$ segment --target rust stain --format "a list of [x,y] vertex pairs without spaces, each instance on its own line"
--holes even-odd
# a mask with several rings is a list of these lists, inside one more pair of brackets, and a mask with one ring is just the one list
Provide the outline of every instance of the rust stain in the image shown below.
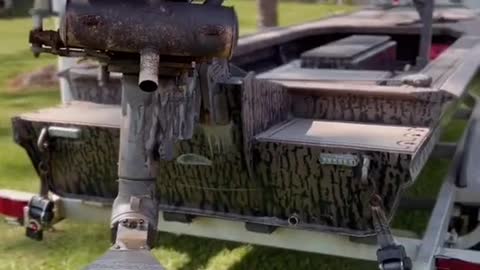
[[95,15],[83,15],[78,18],[78,19],[81,23],[85,25],[85,26],[92,27],[98,26],[102,24],[102,20],[101,16]]
[[206,25],[200,28],[200,33],[207,36],[220,36],[225,32],[225,28],[223,26],[219,25]]

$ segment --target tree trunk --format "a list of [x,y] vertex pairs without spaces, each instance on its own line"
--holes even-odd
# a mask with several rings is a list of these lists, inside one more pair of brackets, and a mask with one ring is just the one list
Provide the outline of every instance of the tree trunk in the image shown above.
[[278,0],[257,0],[257,7],[258,11],[257,20],[257,25],[259,29],[266,29],[264,28],[274,27],[278,25],[278,12],[277,8],[278,4]]

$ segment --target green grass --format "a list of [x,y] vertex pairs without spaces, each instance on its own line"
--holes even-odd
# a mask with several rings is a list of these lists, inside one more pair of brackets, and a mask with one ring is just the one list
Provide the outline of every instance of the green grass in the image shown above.
[[13,143],[11,132],[11,117],[18,113],[52,105],[59,102],[59,95],[57,89],[33,89],[18,93],[13,92],[8,90],[8,81],[23,72],[33,70],[56,62],[55,57],[48,55],[43,55],[37,59],[33,57],[29,49],[28,40],[28,31],[31,26],[31,19],[5,19],[0,21],[0,35],[4,37],[0,45],[0,161],[0,188],[7,187],[31,191],[38,191],[38,181],[35,180],[37,177],[33,169],[27,156],[23,150]]
[[[352,11],[356,8],[352,6],[321,5],[304,4],[293,2],[282,2],[279,7],[279,22],[280,26],[285,26],[313,20],[323,17],[340,13]],[[246,34],[255,32],[256,28],[256,18],[257,14],[254,2],[247,0],[229,0],[225,1],[225,6],[232,6],[237,10],[240,26],[240,30],[241,34]]]
[[[7,82],[20,73],[38,68],[55,62],[55,57],[43,55],[38,59],[33,58],[29,51],[26,36],[31,24],[30,19],[0,20],[0,36],[5,37],[0,44],[0,188],[7,188],[34,191],[38,191],[38,179],[24,150],[12,142],[10,117],[22,112],[53,105],[59,102],[58,89],[33,89],[20,93],[14,93],[7,89]],[[160,247],[152,251],[169,270],[206,269],[216,270],[227,269],[233,270],[248,269],[296,269],[303,270],[312,269],[323,270],[376,269],[374,263],[257,246],[246,245],[229,242],[159,233]],[[40,243],[25,238],[23,228],[13,227],[0,223],[0,269],[79,269],[103,253],[108,248],[108,226],[104,224],[87,224],[65,221],[56,226],[57,231],[47,233],[45,241]],[[312,5],[287,2],[280,5],[280,24],[284,25],[298,23],[311,20],[340,11],[350,11],[353,7],[339,7],[328,5]],[[420,196],[433,197],[438,190],[442,176],[446,172],[448,161],[431,161],[423,172],[421,178],[409,191],[410,196]],[[244,0],[229,0],[226,5],[234,5],[238,12],[243,35],[255,31],[255,2]],[[427,213],[420,211],[410,211],[398,215],[394,222],[397,227],[412,230],[420,234],[425,228]],[[457,123],[448,129],[445,138],[453,140],[461,133],[462,123]]]

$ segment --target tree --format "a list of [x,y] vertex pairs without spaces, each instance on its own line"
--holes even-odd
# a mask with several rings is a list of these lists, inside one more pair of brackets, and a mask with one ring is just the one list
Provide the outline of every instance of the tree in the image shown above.
[[258,12],[257,19],[257,26],[261,29],[269,28],[278,26],[278,0],[256,0],[257,2],[257,8]]

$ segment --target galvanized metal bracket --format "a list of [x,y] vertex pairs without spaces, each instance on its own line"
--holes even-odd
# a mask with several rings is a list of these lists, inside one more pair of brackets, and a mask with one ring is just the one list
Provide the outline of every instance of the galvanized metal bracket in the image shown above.
[[142,219],[125,219],[118,223],[117,227],[115,243],[112,247],[112,249],[119,250],[128,250],[149,249],[148,237],[149,227],[148,222]]

